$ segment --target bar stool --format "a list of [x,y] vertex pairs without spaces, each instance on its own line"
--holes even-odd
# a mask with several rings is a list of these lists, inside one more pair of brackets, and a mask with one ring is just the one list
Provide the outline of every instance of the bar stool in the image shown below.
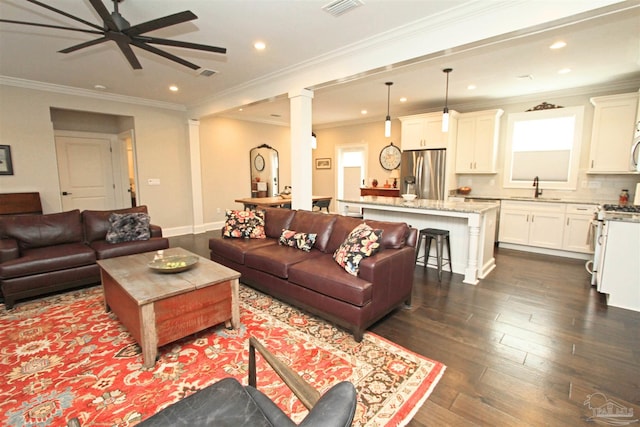
[[[449,231],[445,230],[430,228],[426,228],[419,231],[415,260],[416,264],[421,257],[425,269],[428,265],[437,266],[438,272],[438,280],[441,281],[442,275],[442,268],[444,264],[449,264],[450,272],[452,273]],[[431,242],[435,239],[436,243],[436,264],[428,264],[430,255]],[[425,254],[419,258],[419,254],[423,239],[426,239]],[[444,259],[443,255],[444,245],[446,241],[448,258]]]

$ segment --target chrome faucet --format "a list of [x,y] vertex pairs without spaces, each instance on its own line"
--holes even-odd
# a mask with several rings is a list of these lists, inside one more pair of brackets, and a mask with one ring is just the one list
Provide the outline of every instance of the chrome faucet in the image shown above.
[[533,181],[533,185],[535,188],[534,197],[537,198],[541,195],[542,195],[542,190],[539,189],[539,178],[540,177],[536,176]]

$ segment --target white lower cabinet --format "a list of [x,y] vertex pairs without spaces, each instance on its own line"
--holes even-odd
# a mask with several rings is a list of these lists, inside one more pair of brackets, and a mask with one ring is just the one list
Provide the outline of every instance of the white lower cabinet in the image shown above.
[[595,205],[583,205],[547,202],[529,202],[504,200],[501,205],[499,239],[500,243],[509,243],[519,245],[587,253],[591,252],[588,240],[590,223],[593,216]]
[[567,204],[566,211],[565,227],[563,241],[563,249],[577,252],[588,253],[592,253],[590,234],[591,223],[596,209],[595,205]]

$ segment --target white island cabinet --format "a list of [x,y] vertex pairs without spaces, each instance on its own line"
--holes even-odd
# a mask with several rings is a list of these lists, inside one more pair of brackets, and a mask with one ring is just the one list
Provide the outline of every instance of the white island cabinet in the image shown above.
[[[400,198],[367,196],[354,199],[338,199],[341,212],[347,212],[353,208],[361,208],[364,219],[398,222],[404,222],[415,229],[434,228],[448,230],[450,234],[452,272],[464,275],[463,283],[475,285],[495,268],[494,252],[497,203],[446,202],[418,199],[409,203]],[[431,246],[431,255],[435,257],[435,245]]]

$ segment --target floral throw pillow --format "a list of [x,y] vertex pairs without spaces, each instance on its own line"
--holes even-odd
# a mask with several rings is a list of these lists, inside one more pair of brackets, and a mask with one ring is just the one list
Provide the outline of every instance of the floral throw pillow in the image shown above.
[[150,237],[150,218],[148,214],[144,213],[130,213],[122,214],[112,213],[109,217],[109,221],[110,225],[105,238],[108,243],[118,243],[142,240],[148,240]]
[[296,248],[304,251],[309,252],[315,243],[318,234],[312,233],[306,233],[298,232],[291,230],[283,229],[283,230],[279,239],[279,244],[282,245]]
[[382,230],[372,228],[368,225],[363,223],[354,228],[340,246],[334,253],[334,260],[350,274],[357,276],[359,269],[359,263],[365,258],[374,255],[380,249],[380,239],[382,235]]
[[226,217],[222,232],[223,237],[232,238],[250,238],[261,239],[266,238],[265,227],[264,211],[260,210],[226,210]]

